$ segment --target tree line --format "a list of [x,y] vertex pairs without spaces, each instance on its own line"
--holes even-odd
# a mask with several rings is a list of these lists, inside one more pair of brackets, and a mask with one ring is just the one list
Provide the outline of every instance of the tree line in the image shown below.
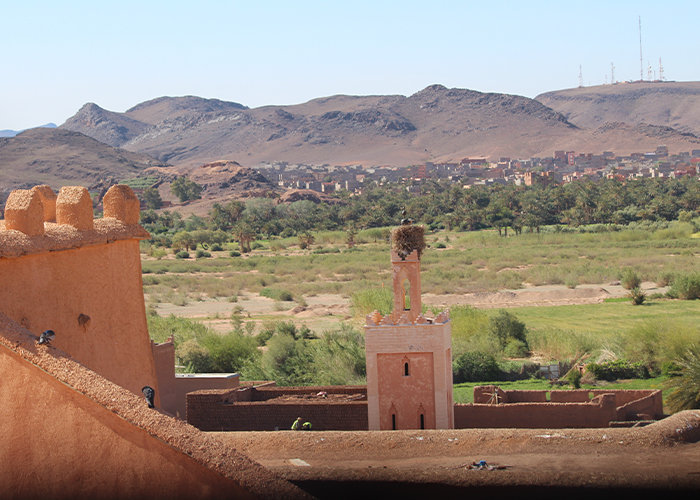
[[321,230],[345,230],[350,232],[363,229],[396,225],[401,221],[403,209],[414,222],[424,224],[430,229],[445,229],[466,231],[493,228],[505,236],[525,230],[538,232],[542,226],[561,224],[571,226],[598,224],[626,225],[635,222],[650,221],[690,220],[698,215],[700,207],[700,185],[697,178],[685,177],[678,179],[644,179],[625,181],[614,179],[584,180],[562,185],[538,186],[495,185],[487,186],[477,185],[466,189],[447,180],[424,182],[409,191],[406,186],[397,184],[368,186],[360,195],[352,196],[345,191],[334,194],[334,203],[316,203],[306,200],[283,204],[269,198],[254,198],[244,202],[235,200],[215,204],[206,217],[193,216],[185,220],[176,212],[142,211],[142,223],[155,237],[156,242],[169,246],[173,244],[172,237],[176,232],[209,231],[201,236],[227,241],[232,238],[239,242],[243,251],[250,250],[250,243],[259,237],[288,237]]

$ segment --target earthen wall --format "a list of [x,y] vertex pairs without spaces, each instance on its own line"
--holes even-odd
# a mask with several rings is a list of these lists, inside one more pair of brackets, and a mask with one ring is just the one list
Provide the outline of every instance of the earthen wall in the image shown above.
[[306,421],[312,422],[313,430],[368,430],[367,401],[357,401],[338,403],[328,401],[262,402],[225,402],[234,398],[237,391],[223,392],[218,394],[213,391],[200,391],[187,394],[187,422],[204,431],[270,431],[290,429],[293,422],[300,416]]
[[156,387],[156,402],[160,396],[147,328],[143,296],[139,240],[149,236],[138,224],[138,205],[133,205],[133,193],[125,186],[115,186],[106,194],[105,215],[103,219],[93,220],[92,205],[87,189],[79,187],[63,187],[57,197],[46,185],[31,189],[13,191],[8,198],[5,211],[6,218],[0,225],[0,311],[38,336],[49,328],[56,333],[53,344],[98,373],[138,394],[144,385]]
[[185,499],[194,498],[249,498],[272,497],[273,492],[282,496],[303,497],[304,493],[276,477],[258,465],[191,427],[147,406],[144,399],[96,374],[53,346],[37,345],[31,333],[0,313],[0,421],[4,427],[0,450],[0,498],[52,498],[56,499],[121,498]]
[[455,428],[585,428],[608,427],[610,422],[616,420],[616,409],[613,395],[603,395],[599,403],[522,403],[500,404],[455,404]]

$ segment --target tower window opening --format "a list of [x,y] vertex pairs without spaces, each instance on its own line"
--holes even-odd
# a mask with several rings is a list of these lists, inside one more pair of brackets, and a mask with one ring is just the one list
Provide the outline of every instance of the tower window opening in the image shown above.
[[392,430],[396,430],[396,414],[392,414]]
[[425,429],[424,414],[421,413],[420,416],[420,429]]
[[404,376],[408,376],[410,375],[409,370],[409,364],[410,363],[406,362],[404,364]]

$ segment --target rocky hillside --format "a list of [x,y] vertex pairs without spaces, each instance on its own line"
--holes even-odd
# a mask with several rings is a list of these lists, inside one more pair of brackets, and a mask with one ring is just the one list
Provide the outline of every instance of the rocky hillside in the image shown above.
[[622,122],[632,125],[647,124],[673,128],[682,133],[690,133],[700,137],[700,82],[632,82],[562,90],[541,94],[534,99],[565,116],[567,120],[582,128],[597,128],[606,122]]
[[62,129],[36,128],[28,130],[10,138],[0,138],[0,191],[32,186],[39,183],[46,183],[56,189],[64,185],[77,184],[93,187],[101,186],[103,182],[111,180],[121,180],[138,176],[149,167],[164,167],[164,163],[142,154],[115,148],[78,132]]
[[[575,102],[587,102],[585,98],[575,97],[585,89],[546,94],[535,100],[519,96],[446,88],[440,85],[433,85],[410,96],[330,96],[291,106],[268,106],[250,109],[240,104],[195,97],[163,97],[140,104],[121,114],[102,110],[93,105],[87,105],[60,127],[79,131],[115,146],[149,155],[187,170],[209,162],[230,158],[250,167],[276,161],[316,164],[408,165],[428,161],[455,161],[467,156],[510,157],[549,156],[557,149],[597,152],[612,150],[621,153],[653,149],[659,144],[657,134],[634,128],[642,123],[673,128],[663,139],[671,151],[697,148],[693,122],[698,117],[683,117],[680,109],[667,122],[634,119],[633,105],[608,116],[593,112],[587,114],[555,105],[571,94]],[[656,99],[659,109],[674,102],[675,84],[657,84],[655,92],[663,95],[667,88],[671,96]],[[621,83],[609,89],[623,88]]]

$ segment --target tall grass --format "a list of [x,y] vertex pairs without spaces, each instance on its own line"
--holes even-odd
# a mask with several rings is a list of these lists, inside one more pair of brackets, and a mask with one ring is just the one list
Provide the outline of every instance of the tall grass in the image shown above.
[[393,309],[393,290],[389,287],[385,288],[370,288],[358,291],[352,294],[351,299],[351,309],[354,316],[359,317],[363,317],[377,310],[383,315],[391,313]]

